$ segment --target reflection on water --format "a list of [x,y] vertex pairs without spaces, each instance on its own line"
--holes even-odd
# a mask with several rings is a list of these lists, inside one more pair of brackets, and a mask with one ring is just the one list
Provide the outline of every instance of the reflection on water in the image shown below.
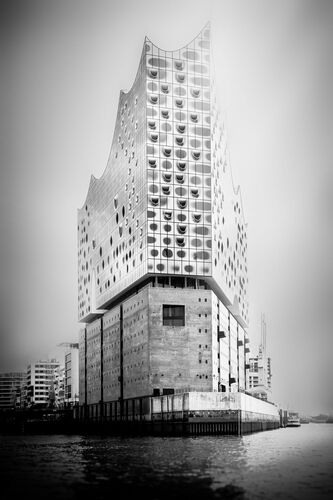
[[130,438],[71,436],[1,436],[0,466],[2,478],[1,497],[7,499],[23,496],[31,498],[62,499],[73,499],[90,496],[94,500],[108,498],[133,498],[144,495],[145,499],[223,499],[323,499],[330,498],[333,493],[333,424],[309,424],[296,428],[290,428],[254,434],[242,437],[232,436],[205,436],[193,438],[169,438],[147,437]]

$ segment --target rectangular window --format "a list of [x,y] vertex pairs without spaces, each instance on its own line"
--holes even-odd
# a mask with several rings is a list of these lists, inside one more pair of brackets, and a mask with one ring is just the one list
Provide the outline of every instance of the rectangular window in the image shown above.
[[183,305],[163,305],[163,325],[168,326],[185,326],[185,306]]

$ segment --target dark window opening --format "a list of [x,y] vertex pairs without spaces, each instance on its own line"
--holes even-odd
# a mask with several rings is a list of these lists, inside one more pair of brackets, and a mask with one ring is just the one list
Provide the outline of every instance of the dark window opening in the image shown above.
[[185,278],[181,277],[171,277],[170,282],[171,280],[171,287],[178,288],[184,288],[185,284]]
[[157,278],[157,286],[160,287],[168,287],[170,286],[169,281],[169,277],[166,277],[162,276]]
[[163,305],[163,325],[168,326],[185,326],[185,306],[183,305]]
[[175,393],[173,392],[175,392],[173,388],[163,388],[163,395],[171,395]]

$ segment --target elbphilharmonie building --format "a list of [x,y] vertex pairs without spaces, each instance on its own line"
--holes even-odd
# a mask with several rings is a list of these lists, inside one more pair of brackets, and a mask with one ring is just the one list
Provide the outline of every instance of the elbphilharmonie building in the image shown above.
[[78,318],[84,325],[80,333],[80,404],[89,415],[112,414],[114,404],[128,402],[135,405],[140,398],[193,393],[226,393],[245,392],[247,384],[248,355],[247,236],[239,189],[234,189],[230,168],[225,128],[216,104],[211,61],[210,25],[206,25],[196,38],[187,45],[176,51],[162,50],[146,38],[134,84],[129,92],[120,94],[115,129],[108,163],[101,179],[91,178],[88,193],[82,208],[78,212]]

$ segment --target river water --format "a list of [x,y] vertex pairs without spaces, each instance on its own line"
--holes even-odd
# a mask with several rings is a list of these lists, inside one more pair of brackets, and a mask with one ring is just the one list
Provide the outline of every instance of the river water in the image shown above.
[[297,428],[288,428],[257,433],[241,437],[235,436],[167,437],[138,437],[132,438],[66,435],[0,436],[0,464],[1,482],[0,495],[2,499],[26,498],[31,499],[62,500],[82,498],[101,499],[112,499],[143,498],[149,500],[170,499],[235,499],[240,500],[265,499],[324,499],[333,498],[333,425],[309,423]]

